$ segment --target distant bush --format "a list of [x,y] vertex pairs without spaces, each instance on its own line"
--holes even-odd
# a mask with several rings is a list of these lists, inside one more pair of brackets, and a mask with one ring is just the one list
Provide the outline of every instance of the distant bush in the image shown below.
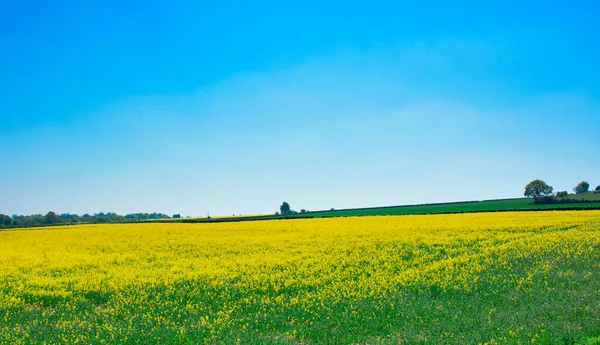
[[539,204],[549,204],[558,203],[559,201],[551,196],[540,196],[542,197],[535,198],[534,203]]
[[568,192],[566,191],[559,191],[561,192],[557,192],[556,195],[557,197],[562,198],[568,197]]
[[49,225],[74,224],[83,223],[111,223],[129,221],[136,221],[148,219],[170,218],[168,215],[160,213],[143,213],[129,214],[125,216],[119,215],[113,212],[105,213],[101,212],[93,215],[85,214],[80,217],[76,214],[63,213],[59,215],[51,211],[44,216],[39,214],[24,216],[26,215],[14,215],[11,217],[0,215],[0,226],[9,227],[29,227]]

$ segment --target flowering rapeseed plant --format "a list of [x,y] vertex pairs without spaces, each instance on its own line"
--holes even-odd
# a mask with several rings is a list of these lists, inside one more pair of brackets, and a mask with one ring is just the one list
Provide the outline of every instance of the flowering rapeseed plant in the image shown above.
[[586,339],[600,335],[600,211],[550,211],[411,216],[364,217],[201,224],[167,224],[161,223],[92,225],[5,231],[0,232],[0,344],[95,344],[302,343],[561,343],[570,339]]

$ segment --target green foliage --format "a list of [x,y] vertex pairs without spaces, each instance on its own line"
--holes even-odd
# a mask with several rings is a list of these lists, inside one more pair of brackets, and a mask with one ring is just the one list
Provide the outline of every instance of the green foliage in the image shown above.
[[556,196],[560,198],[564,198],[568,197],[568,192],[566,191],[561,191],[556,193]]
[[595,190],[596,191],[600,191],[600,185],[596,187]]
[[[133,214],[128,214],[123,217],[123,219],[128,220],[145,220],[158,219],[169,218],[169,216],[165,214],[159,213],[135,213]],[[180,214],[179,217],[172,217],[175,218],[180,218]],[[116,216],[121,217],[121,216],[116,215]]]
[[47,213],[44,218],[45,218],[45,223],[48,224],[55,224],[59,222],[58,219],[58,217],[55,212],[50,211],[50,212]]
[[581,343],[578,343],[578,345],[600,345],[600,336],[596,337],[593,337],[588,339]]
[[537,201],[544,197],[551,196],[554,188],[550,186],[543,181],[538,179],[535,180],[526,185],[524,195],[526,197],[533,197]]
[[589,183],[585,181],[581,181],[577,186],[573,188],[573,191],[577,194],[581,194],[589,191]]
[[0,216],[0,226],[11,227],[31,227],[49,225],[63,225],[85,223],[105,223],[128,222],[169,218],[168,215],[161,213],[141,213],[129,214],[125,216],[119,215],[113,212],[105,213],[101,212],[93,215],[85,214],[80,217],[76,214],[65,213],[58,215],[52,211],[43,216],[38,214],[26,216],[22,215],[14,215],[11,217],[4,218]]
[[324,217],[362,216],[377,215],[397,215],[420,214],[459,213],[475,212],[498,211],[540,210],[549,209],[596,209],[600,208],[600,203],[591,201],[584,203],[574,203],[544,204],[532,203],[530,199],[521,198],[517,199],[512,199],[481,201],[415,205],[368,208],[312,212],[298,216]]
[[288,203],[284,201],[280,207],[280,211],[282,215],[287,215],[291,213],[291,209],[289,204]]
[[0,227],[8,226],[12,225],[13,220],[12,219],[10,216],[2,214],[0,214]]

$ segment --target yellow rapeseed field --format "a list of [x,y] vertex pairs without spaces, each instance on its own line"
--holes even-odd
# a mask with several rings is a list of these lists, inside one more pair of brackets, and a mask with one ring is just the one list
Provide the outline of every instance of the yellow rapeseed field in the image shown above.
[[22,230],[0,231],[0,344],[194,344],[203,343],[280,344],[350,343],[381,344],[413,343],[494,344],[575,344],[600,335],[600,211],[550,211],[282,220],[203,224],[161,223],[86,225]]

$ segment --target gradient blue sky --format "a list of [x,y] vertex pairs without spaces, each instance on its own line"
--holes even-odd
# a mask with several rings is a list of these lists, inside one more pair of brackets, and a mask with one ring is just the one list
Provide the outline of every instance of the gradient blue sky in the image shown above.
[[597,20],[600,4],[592,1],[469,1],[435,2],[413,1],[326,2],[238,1],[146,1],[142,2],[102,1],[1,1],[0,6],[0,150],[0,214],[29,214],[36,213],[153,212],[180,213],[191,216],[204,214],[273,213],[285,199],[295,209],[321,209],[515,197],[521,197],[525,183],[539,177],[560,190],[569,190],[584,178],[594,187],[600,183],[600,25]]

